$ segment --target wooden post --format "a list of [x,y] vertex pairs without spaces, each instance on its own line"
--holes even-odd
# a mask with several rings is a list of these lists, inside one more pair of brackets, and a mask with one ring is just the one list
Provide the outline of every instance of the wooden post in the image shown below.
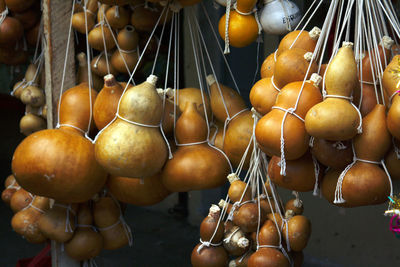
[[46,101],[48,109],[47,117],[48,121],[48,128],[53,128],[57,121],[57,109],[58,103],[65,60],[67,60],[66,70],[63,90],[67,89],[75,85],[75,69],[74,46],[74,37],[71,32],[71,36],[68,54],[68,59],[65,58],[69,32],[72,1],[68,0],[43,0],[42,4],[43,6],[44,43],[45,69],[45,85]]
[[[67,0],[42,0],[43,12],[43,18],[44,34],[42,42],[44,51],[45,63],[45,84],[46,102],[48,110],[47,117],[48,128],[54,128],[58,120],[57,111],[65,59],[67,63],[63,90],[71,87],[75,85],[75,70],[74,47],[74,39],[71,33],[68,53],[68,57],[65,58],[68,40],[68,36],[70,24],[70,20],[72,5],[72,1]],[[61,247],[61,244],[52,241],[51,249],[52,263],[52,267],[79,267],[80,263],[68,257]]]

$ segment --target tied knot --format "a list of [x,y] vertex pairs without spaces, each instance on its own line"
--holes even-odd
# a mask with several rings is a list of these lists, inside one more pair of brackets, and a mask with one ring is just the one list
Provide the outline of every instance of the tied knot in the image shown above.
[[252,115],[253,119],[258,119],[262,117],[262,116],[253,106],[251,109],[252,114],[253,113]]
[[206,247],[214,246],[215,247],[222,245],[222,242],[216,243],[216,244],[209,241],[203,241],[200,237],[200,242],[202,244],[198,247],[197,252],[200,253],[203,248]]

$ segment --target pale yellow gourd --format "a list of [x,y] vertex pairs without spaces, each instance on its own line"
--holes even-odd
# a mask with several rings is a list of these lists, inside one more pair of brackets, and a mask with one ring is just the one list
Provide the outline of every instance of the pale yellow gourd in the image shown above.
[[146,81],[127,90],[120,100],[119,115],[116,120],[101,132],[95,144],[95,155],[98,162],[111,174],[115,176],[138,178],[148,177],[154,175],[161,170],[167,158],[167,146],[161,134],[159,127],[155,127],[141,126],[143,125],[158,126],[163,112],[161,99],[158,94],[155,87],[157,79],[155,75],[150,75]]
[[[311,108],[307,113],[305,119],[305,126],[307,131],[310,135],[318,138],[336,141],[351,139],[357,134],[360,123],[359,115],[356,108],[352,106],[348,98],[352,96],[353,90],[358,87],[357,67],[352,47],[352,43],[345,42],[331,62],[328,67],[325,74],[325,84],[328,97],[322,102]],[[331,96],[340,96],[334,97]]]

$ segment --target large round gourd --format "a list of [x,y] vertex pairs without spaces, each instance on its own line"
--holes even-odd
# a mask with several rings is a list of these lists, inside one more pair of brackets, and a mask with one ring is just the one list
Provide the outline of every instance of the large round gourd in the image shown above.
[[[69,89],[62,95],[60,110],[60,124],[62,125],[60,129],[52,129],[39,131],[32,134],[23,140],[14,152],[12,163],[12,170],[19,184],[31,193],[52,198],[59,202],[68,203],[75,203],[85,201],[89,199],[103,187],[106,181],[106,174],[103,169],[96,161],[94,157],[94,147],[92,143],[83,136],[83,129],[86,129],[90,120],[89,91],[87,84],[81,84],[77,86]],[[92,89],[91,94],[93,104],[97,93]]]

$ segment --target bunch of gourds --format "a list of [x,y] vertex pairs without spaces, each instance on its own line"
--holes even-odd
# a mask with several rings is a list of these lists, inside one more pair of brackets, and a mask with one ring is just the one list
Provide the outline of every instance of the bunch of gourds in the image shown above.
[[[396,138],[394,108],[397,76],[393,70],[397,65],[396,56],[386,69],[382,78],[385,93],[386,103],[389,103],[387,96],[393,96],[392,104],[387,114],[381,98],[375,97],[374,83],[379,79],[378,71],[371,62],[378,55],[383,69],[390,58],[392,41],[386,36],[376,49],[365,52],[364,57],[360,59],[361,70],[358,67],[351,43],[346,41],[329,63],[321,66],[319,74],[324,77],[324,99],[322,98],[320,82],[321,78],[314,74],[309,78],[310,74],[318,71],[315,59],[310,65],[302,56],[314,51],[319,31],[314,28],[311,32],[303,31],[295,31],[288,34],[283,38],[276,52],[269,55],[262,64],[261,71],[262,79],[255,84],[250,93],[250,100],[253,106],[262,116],[256,127],[256,137],[261,150],[271,157],[268,174],[274,183],[285,188],[302,192],[316,190],[319,184],[325,198],[335,204],[348,207],[379,204],[385,202],[390,192],[390,178],[380,166],[381,160],[385,158],[387,169],[393,178],[398,178],[397,158],[394,144],[391,153],[389,151],[392,146],[391,135]],[[360,112],[353,103],[360,106]],[[304,77],[310,80],[303,83]]]
[[[219,205],[212,205],[208,215],[202,222],[200,226],[200,243],[192,250],[191,262],[194,267],[216,266],[225,266],[236,267],[247,266],[251,267],[266,266],[289,266],[292,260],[295,266],[301,266],[303,259],[302,251],[307,245],[311,232],[311,222],[302,214],[304,208],[300,199],[290,199],[283,208],[270,203],[281,205],[274,201],[269,180],[263,187],[263,192],[257,196],[253,194],[251,186],[242,181],[237,176],[231,175],[228,196],[231,202],[220,200]],[[283,214],[277,210],[285,211]],[[291,252],[285,255],[286,251]]]
[[41,14],[40,5],[40,1],[36,0],[0,0],[0,63],[11,65],[17,65],[24,64],[28,59],[27,44],[33,47],[36,47],[40,24]]
[[[72,19],[72,27],[77,32],[86,36],[89,46],[96,52],[90,63],[90,67],[93,85],[96,90],[100,90],[103,86],[102,77],[108,74],[112,74],[116,76],[119,74],[130,74],[135,68],[137,64],[139,56],[139,48],[143,49],[143,41],[147,41],[149,34],[153,29],[159,19],[159,25],[169,22],[172,17],[172,12],[163,12],[163,7],[156,2],[150,3],[141,0],[129,1],[105,1],[89,0],[85,7],[81,4],[75,4],[74,13]],[[88,69],[85,55],[78,58],[80,68],[83,70],[83,75],[78,75],[78,82],[87,81],[88,77],[87,75]],[[144,56],[151,58],[154,54],[158,41],[154,35]]]
[[31,63],[26,70],[25,75],[22,81],[18,81],[13,87],[12,95],[17,98],[21,100],[26,106],[25,111],[25,115],[21,118],[20,123],[20,132],[27,136],[32,133],[43,129],[47,128],[46,122],[47,116],[47,107],[45,103],[45,95],[44,91],[40,87],[40,64],[41,63],[40,59],[38,64]]
[[120,205],[116,200],[109,196],[98,196],[91,201],[78,204],[66,204],[59,202],[55,202],[50,209],[50,199],[46,197],[38,196],[33,195],[20,187],[12,174],[5,181],[6,189],[3,191],[2,196],[3,201],[10,206],[14,213],[11,223],[13,230],[31,243],[43,243],[49,240],[53,240],[62,243],[67,254],[72,258],[79,261],[84,261],[89,260],[99,255],[102,249],[111,250],[117,249],[128,244],[132,239],[129,227],[126,224],[122,217]]

